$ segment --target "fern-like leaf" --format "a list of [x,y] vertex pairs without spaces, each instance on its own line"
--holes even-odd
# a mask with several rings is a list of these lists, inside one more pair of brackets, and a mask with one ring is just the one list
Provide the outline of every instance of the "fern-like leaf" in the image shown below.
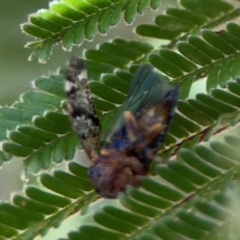
[[[173,120],[160,151],[163,162],[153,164],[149,178],[142,180],[139,189],[129,187],[126,194],[121,193],[116,201],[98,199],[88,179],[86,168],[75,162],[68,163],[68,168],[63,170],[41,171],[51,169],[52,164],[72,159],[78,144],[76,136],[72,131],[65,107],[65,94],[63,90],[64,67],[55,75],[39,78],[34,81],[34,90],[24,93],[19,100],[10,107],[0,107],[0,134],[3,150],[0,154],[0,162],[10,159],[11,155],[21,156],[25,163],[26,173],[32,172],[37,173],[33,178],[37,184],[25,184],[22,192],[13,194],[11,203],[0,203],[0,238],[32,239],[39,234],[45,235],[51,227],[57,227],[70,215],[88,207],[87,215],[83,217],[78,229],[70,229],[68,239],[182,239],[212,239],[224,235],[223,226],[227,225],[229,210],[229,190],[239,177],[239,118],[240,100],[239,58],[240,42],[239,25],[233,22],[227,22],[226,29],[216,32],[210,29],[239,15],[239,9],[232,5],[221,0],[180,0],[181,8],[168,8],[165,13],[155,17],[155,25],[146,24],[137,26],[136,31],[139,35],[171,40],[167,46],[155,49],[151,44],[117,38],[110,42],[100,44],[97,49],[90,49],[85,52],[84,62],[89,74],[89,84],[103,129],[108,125],[112,115],[124,100],[134,73],[142,62],[149,62],[168,77],[172,84],[181,84],[180,99]],[[23,25],[24,30],[38,39],[27,46],[35,47],[34,53],[42,61],[46,61],[49,57],[53,44],[61,40],[65,49],[70,49],[75,44],[80,44],[85,39],[93,39],[97,28],[100,33],[104,34],[119,21],[121,12],[123,12],[125,21],[129,23],[133,21],[136,13],[142,14],[148,5],[154,10],[159,5],[159,0],[109,1],[85,1],[63,0],[50,3],[49,10],[42,10],[29,16],[29,23]],[[193,83],[206,76],[206,93],[199,93],[193,100],[188,97]]]
[[[107,205],[94,211],[89,222],[80,226],[79,231],[69,232],[69,239],[83,239],[97,237],[94,239],[145,239],[149,238],[176,239],[206,239],[215,232],[220,231],[223,224],[227,224],[229,211],[229,206],[226,194],[223,190],[227,187],[232,178],[235,178],[235,172],[239,167],[239,143],[239,137],[235,132],[240,130],[236,126],[230,134],[223,134],[223,141],[212,140],[208,143],[204,143],[198,144],[193,147],[181,147],[178,153],[177,159],[172,160],[168,165],[161,164],[155,166],[154,171],[156,175],[146,180],[142,181],[141,189],[129,188],[127,194],[121,194],[119,197],[119,205],[116,207]],[[230,142],[235,142],[233,147]]]
[[[92,0],[83,1],[71,0],[62,0],[60,1],[56,1],[50,2],[48,10],[44,9],[40,10],[36,13],[30,15],[27,23],[22,24],[22,30],[27,34],[38,39],[27,44],[26,47],[34,48],[35,49],[30,58],[37,56],[40,62],[46,62],[49,58],[52,51],[53,44],[62,41],[62,45],[65,50],[71,50],[72,46],[81,44],[84,39],[92,40],[98,31],[100,34],[106,34],[111,26],[115,26],[119,22],[121,14],[124,10],[124,20],[129,24],[133,22],[135,15],[143,13],[150,1],[136,0],[133,1],[125,0],[96,1]],[[150,3],[151,9],[156,9],[159,3],[159,0],[155,0]]]
[[[236,36],[238,27],[235,23],[228,23],[227,27],[231,32],[225,31],[219,34],[206,29],[202,33],[204,40],[192,35],[189,37],[187,42],[181,41],[177,45],[180,54],[164,48],[156,53],[151,45],[142,43],[117,39],[110,43],[106,43],[100,44],[98,50],[86,50],[86,65],[89,70],[89,75],[90,79],[97,77],[101,79],[90,81],[89,85],[92,93],[95,95],[94,99],[97,109],[102,117],[104,126],[108,124],[108,117],[125,98],[132,75],[136,71],[137,67],[136,63],[147,58],[154,66],[158,68],[173,80],[178,81],[182,86],[180,96],[186,99],[195,76],[200,76],[201,73],[210,73],[206,84],[217,87],[211,83],[212,76],[213,72],[218,75],[220,86],[225,87],[229,78],[232,74],[224,70],[230,68],[234,73],[237,66],[231,67],[238,55],[237,49],[234,46],[240,43],[237,37],[233,37],[234,41],[235,45],[230,42],[226,42],[221,36]],[[34,144],[34,136],[28,136],[23,132],[11,132],[9,136],[11,142],[4,142],[3,147],[6,153],[25,157],[26,166],[33,172],[38,172],[41,168],[45,169],[49,168],[52,159],[56,162],[60,162],[64,159],[72,159],[74,155],[74,150],[77,143],[76,135],[71,133],[71,127],[65,111],[57,113],[44,110],[44,115],[34,117],[33,121],[36,128],[55,135],[55,140],[45,143],[40,143],[37,136]],[[238,114],[238,109],[235,104],[237,98],[223,90],[213,91],[212,95],[201,94],[197,95],[196,100],[179,101],[178,108],[179,113],[176,113],[171,126],[165,140],[165,150],[170,149],[174,145],[178,145],[191,138],[195,135],[203,134],[204,137],[208,132],[213,127],[221,116],[227,113]],[[50,77],[50,80],[40,78],[35,81],[35,85],[39,90],[47,92],[47,94],[38,91],[25,93],[22,97],[23,101],[30,104],[35,107],[39,102],[38,98],[42,98],[40,106],[43,104],[59,107],[64,98],[63,87],[63,78],[59,75]],[[119,70],[114,73],[103,74],[107,68],[110,73],[116,68],[126,68],[127,64],[131,64],[129,68],[124,71]],[[37,159],[41,158],[44,151],[44,161],[37,164]],[[223,66],[219,73],[215,72],[220,63]],[[219,40],[219,44],[212,45],[215,40]],[[62,136],[57,138],[55,134],[60,134]],[[201,51],[196,48],[199,44]],[[96,68],[90,68],[93,64]],[[99,66],[107,66],[103,69]],[[228,100],[224,99],[227,94]],[[67,148],[69,142],[71,147]],[[227,83],[230,86],[234,83]]]
[[40,182],[38,187],[31,185],[26,186],[24,193],[20,194],[17,193],[12,196],[12,204],[4,202],[0,203],[0,222],[1,230],[0,235],[8,238],[21,239],[33,239],[36,235],[45,233],[52,227],[57,227],[66,217],[83,208],[84,204],[88,204],[96,198],[96,196],[90,183],[85,168],[76,163],[73,162],[69,164],[69,173],[64,171],[56,170],[53,174],[43,173],[38,177]]

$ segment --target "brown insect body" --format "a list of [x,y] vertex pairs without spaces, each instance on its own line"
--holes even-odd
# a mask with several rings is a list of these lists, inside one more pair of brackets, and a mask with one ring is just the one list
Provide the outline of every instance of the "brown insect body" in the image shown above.
[[76,132],[81,142],[84,149],[93,163],[88,172],[91,181],[99,195],[106,198],[116,198],[119,192],[125,192],[127,185],[138,187],[139,180],[148,174],[150,164],[155,156],[163,141],[169,124],[172,118],[177,101],[178,87],[168,86],[165,77],[153,72],[152,68],[148,65],[142,65],[134,76],[130,88],[128,96],[116,115],[116,118],[111,127],[108,134],[104,139],[104,144],[98,155],[98,153],[101,131],[100,123],[87,84],[87,79],[86,72],[80,59],[73,57],[69,62],[68,67],[66,87],[68,104],[68,108],[70,113],[73,128]]
[[118,192],[124,192],[127,185],[131,185],[137,187],[138,183],[137,175],[142,175],[144,171],[144,168],[137,158],[131,156],[129,157],[120,151],[116,149],[103,149],[102,154],[96,160],[93,166],[90,167],[88,172],[91,180],[96,190],[102,197],[109,198],[116,198]]
[[[163,128],[164,124],[160,123],[162,122],[166,123],[167,119],[167,114],[163,114],[160,102],[158,105],[152,107],[143,114],[137,118],[134,117],[130,111],[123,112],[123,115],[126,128],[126,133],[129,144],[123,149],[119,149],[112,147],[102,149],[100,157],[96,158],[94,161],[94,165],[90,167],[89,174],[91,181],[95,187],[96,191],[103,197],[108,198],[116,198],[118,192],[125,192],[127,184],[138,188],[139,179],[141,179],[148,174],[149,167],[158,149],[149,147],[149,144],[159,135]],[[140,154],[144,156],[142,162],[138,157]],[[159,112],[161,109],[161,118]]]

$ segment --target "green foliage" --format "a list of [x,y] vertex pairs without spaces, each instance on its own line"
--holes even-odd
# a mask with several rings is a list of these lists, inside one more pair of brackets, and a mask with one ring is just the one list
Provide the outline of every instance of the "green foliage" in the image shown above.
[[[37,39],[25,45],[35,49],[31,57],[37,56],[40,62],[46,62],[50,55],[51,54],[53,45],[61,40],[63,49],[70,51],[73,45],[80,45],[84,39],[92,40],[98,31],[101,34],[106,34],[109,30],[109,28],[116,25],[121,18],[121,13],[124,12],[124,19],[126,23],[131,24],[134,20],[136,14],[142,14],[146,8],[149,2],[149,0],[89,0],[85,1],[71,0],[64,0],[60,1],[54,1],[49,3],[49,9],[40,9],[37,13],[31,14],[29,16],[28,22],[21,25],[22,30],[27,34]],[[150,7],[155,10],[159,4],[159,0],[150,0]]]
[[[64,80],[65,69],[61,68],[56,74],[37,78],[33,83],[33,90],[24,93],[12,106],[0,108],[0,139],[2,143],[0,162],[10,161],[12,156],[22,157],[24,164],[24,175],[33,177],[36,182],[25,184],[23,192],[14,194],[11,202],[0,203],[0,239],[32,239],[39,234],[45,235],[51,227],[58,227],[71,214],[88,209],[77,229],[70,229],[67,239],[117,239],[229,239],[226,232],[228,219],[235,211],[229,206],[232,200],[228,194],[234,186],[239,186],[239,160],[240,77],[240,26],[233,21],[239,14],[239,8],[224,1],[216,0],[181,0],[179,6],[166,9],[165,13],[156,16],[153,23],[138,24],[135,31],[140,36],[155,38],[160,47],[156,48],[147,42],[117,38],[109,42],[103,42],[95,49],[86,49],[84,61],[89,73],[89,84],[103,127],[107,126],[111,117],[124,100],[134,73],[141,63],[150,63],[167,76],[172,83],[181,85],[178,107],[162,148],[159,153],[163,161],[154,163],[149,177],[141,181],[141,187],[137,189],[129,187],[126,194],[119,194],[118,200],[110,201],[98,198],[89,181],[86,168],[73,161],[65,162],[68,169],[54,170],[54,164],[73,159],[78,145],[78,139],[72,131],[65,105]],[[136,0],[131,1],[123,0],[89,0],[85,1],[73,0],[51,1],[48,10],[41,10],[29,16],[29,22],[22,25],[23,31],[37,39],[26,46],[34,48],[33,56],[37,56],[40,62],[45,62],[49,57],[54,44],[61,41],[64,49],[70,50],[73,45],[80,45],[84,39],[93,39],[97,30],[102,34],[106,34],[111,26],[117,25],[122,16],[126,23],[133,23],[136,14],[142,14],[148,6],[156,10],[160,1]],[[189,92],[196,81],[202,81],[206,77],[206,92],[196,94],[195,98],[189,98]],[[158,39],[166,39],[170,42],[163,47]],[[213,30],[218,26],[218,31]]]

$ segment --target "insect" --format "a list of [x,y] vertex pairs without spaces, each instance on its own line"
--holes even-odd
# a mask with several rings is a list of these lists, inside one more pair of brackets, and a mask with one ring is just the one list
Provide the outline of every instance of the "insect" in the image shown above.
[[66,89],[68,108],[71,118],[72,125],[80,140],[85,151],[91,160],[93,164],[88,171],[90,179],[95,188],[96,192],[103,197],[108,198],[116,198],[118,193],[125,191],[128,184],[138,188],[139,179],[147,175],[152,161],[157,152],[160,148],[169,125],[174,113],[178,97],[178,86],[170,86],[162,75],[155,73],[150,65],[142,65],[136,72],[130,85],[129,92],[123,105],[119,108],[112,125],[103,140],[103,146],[100,148],[101,134],[101,128],[99,119],[93,103],[90,91],[87,85],[87,73],[80,59],[72,56],[67,66]]

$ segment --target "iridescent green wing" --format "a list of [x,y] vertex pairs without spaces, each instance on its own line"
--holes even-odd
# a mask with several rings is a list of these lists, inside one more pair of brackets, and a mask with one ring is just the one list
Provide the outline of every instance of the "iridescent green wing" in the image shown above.
[[[120,107],[115,115],[114,119],[110,128],[103,140],[105,143],[105,145],[111,144],[116,147],[123,147],[128,144],[128,142],[123,115],[124,111],[129,111],[137,118],[142,114],[149,109],[162,101],[172,101],[171,107],[167,110],[170,117],[176,105],[177,99],[178,87],[168,85],[165,77],[153,71],[153,68],[149,65],[142,65],[136,72],[130,85],[129,92],[122,106]],[[171,119],[166,120],[169,122]]]

